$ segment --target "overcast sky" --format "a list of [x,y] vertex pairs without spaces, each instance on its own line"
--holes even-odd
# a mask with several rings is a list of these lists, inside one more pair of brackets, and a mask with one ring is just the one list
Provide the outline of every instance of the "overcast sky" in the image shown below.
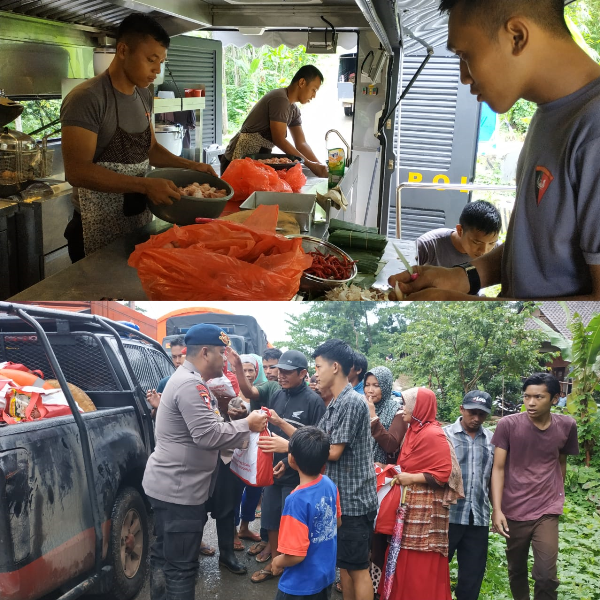
[[172,302],[161,302],[141,301],[136,303],[140,307],[146,310],[149,317],[156,318],[178,309],[196,306],[216,308],[236,314],[254,316],[267,335],[269,342],[273,343],[287,339],[287,333],[286,314],[298,316],[309,309],[311,303],[301,302],[195,302],[190,301]]

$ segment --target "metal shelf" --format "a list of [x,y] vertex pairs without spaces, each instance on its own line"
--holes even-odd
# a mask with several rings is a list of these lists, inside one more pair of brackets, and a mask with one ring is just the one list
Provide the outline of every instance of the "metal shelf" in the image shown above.
[[190,98],[154,98],[154,113],[158,114],[170,112],[177,112],[187,110],[204,110],[206,103],[206,97],[194,97]]

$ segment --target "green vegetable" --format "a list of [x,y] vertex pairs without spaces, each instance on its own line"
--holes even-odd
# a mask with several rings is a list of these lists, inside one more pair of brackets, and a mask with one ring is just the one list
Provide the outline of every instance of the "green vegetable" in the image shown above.
[[329,225],[329,232],[332,233],[339,230],[359,232],[366,233],[375,234],[379,233],[377,228],[371,227],[367,227],[360,225],[339,220],[340,219],[331,219]]
[[387,244],[387,240],[386,236],[365,232],[338,230],[330,234],[328,241],[336,246],[354,249],[374,251],[384,251]]
[[341,248],[355,261],[357,261],[357,268],[359,273],[370,274],[376,274],[381,258],[381,253],[372,253],[364,251],[356,250],[349,248]]

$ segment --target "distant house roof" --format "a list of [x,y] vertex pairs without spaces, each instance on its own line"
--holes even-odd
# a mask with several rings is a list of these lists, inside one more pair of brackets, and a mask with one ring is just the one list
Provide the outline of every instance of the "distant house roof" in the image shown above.
[[[557,302],[546,301],[541,303],[534,314],[542,321],[564,336],[570,338],[571,334],[567,325],[567,317],[562,305]],[[584,325],[587,325],[594,315],[600,313],[600,302],[584,301],[570,301],[566,303],[569,309],[571,316],[577,312],[582,318]],[[538,329],[539,327],[532,319],[528,319],[525,324],[526,329]]]

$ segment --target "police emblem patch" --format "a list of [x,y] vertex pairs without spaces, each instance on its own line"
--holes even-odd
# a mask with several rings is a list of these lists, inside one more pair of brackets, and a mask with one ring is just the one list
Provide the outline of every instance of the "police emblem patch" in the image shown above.
[[213,410],[212,405],[210,394],[206,388],[206,387],[200,384],[196,386],[196,387],[201,397],[204,401],[209,410]]
[[225,346],[230,346],[230,339],[227,334],[223,331],[220,332],[219,338],[223,344],[227,345]]

